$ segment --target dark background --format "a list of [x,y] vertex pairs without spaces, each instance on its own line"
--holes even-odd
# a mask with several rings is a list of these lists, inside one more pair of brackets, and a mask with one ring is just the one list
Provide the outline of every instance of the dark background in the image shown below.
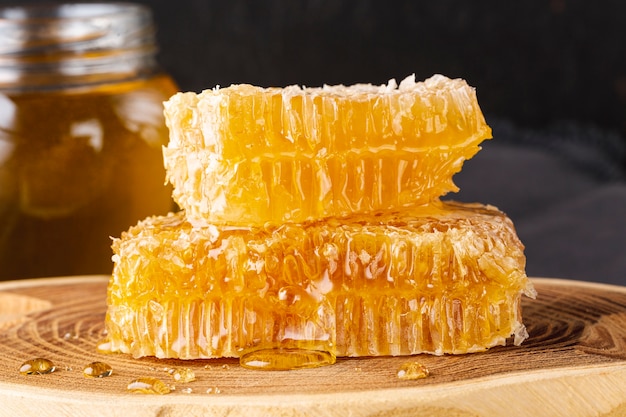
[[477,89],[479,101],[494,132],[494,140],[487,142],[482,150],[455,179],[462,191],[450,198],[494,204],[509,214],[526,246],[528,274],[614,283],[626,285],[626,23],[626,1],[553,0],[505,1],[317,0],[281,0],[259,1],[227,0],[156,0],[140,2],[152,7],[158,29],[159,61],[183,90],[195,91],[233,83],[249,83],[266,86],[372,83],[386,83],[389,78],[401,79],[414,72],[419,80],[436,73],[464,78]]
[[296,83],[310,85],[363,82],[384,83],[390,78],[401,78],[414,72],[420,80],[436,73],[465,78],[478,90],[481,105],[487,114],[509,118],[524,125],[542,127],[559,119],[570,119],[626,131],[626,5],[623,1],[553,0],[534,0],[521,2],[440,0],[427,2],[410,0],[363,1],[353,0],[193,1],[145,1],[153,7],[159,29],[162,64],[172,73],[183,89],[196,91],[214,86],[245,82],[266,86]]

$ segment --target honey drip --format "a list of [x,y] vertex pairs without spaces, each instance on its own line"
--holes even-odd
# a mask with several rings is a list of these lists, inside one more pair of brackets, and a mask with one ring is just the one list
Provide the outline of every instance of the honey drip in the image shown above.
[[37,358],[28,360],[21,365],[19,369],[19,372],[24,375],[40,375],[52,373],[56,370],[56,366],[50,360],[43,358]]
[[334,364],[336,360],[335,356],[331,353],[326,351],[292,348],[269,347],[269,348],[252,350],[243,354],[240,358],[240,365],[245,368],[259,370],[276,371],[289,370],[320,367]]

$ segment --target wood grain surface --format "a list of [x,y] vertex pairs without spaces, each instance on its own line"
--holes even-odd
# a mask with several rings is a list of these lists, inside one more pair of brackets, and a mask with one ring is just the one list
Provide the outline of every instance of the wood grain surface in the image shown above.
[[[242,369],[234,359],[185,361],[148,358],[136,359],[121,354],[107,355],[98,353],[95,347],[104,335],[107,276],[90,276],[18,281],[0,283],[0,416],[205,416],[365,416],[369,417],[420,416],[486,417],[491,416],[594,416],[611,417],[626,416],[626,288],[614,286],[552,279],[533,279],[540,296],[535,300],[524,299],[524,318],[531,337],[521,346],[498,347],[484,353],[459,356],[428,356],[338,359],[335,365],[320,368],[290,371],[258,371]],[[129,382],[140,376],[156,377],[175,388],[170,394],[161,396],[129,393],[126,388]],[[23,362],[36,357],[50,358],[57,366],[57,372],[45,375],[21,375],[18,370]],[[397,370],[407,361],[418,361],[429,369],[431,376],[417,380],[403,380],[397,377]],[[103,361],[113,366],[113,375],[107,378],[86,378],[82,369],[92,361]],[[197,380],[184,384],[175,382],[167,370],[180,366],[193,369]]]

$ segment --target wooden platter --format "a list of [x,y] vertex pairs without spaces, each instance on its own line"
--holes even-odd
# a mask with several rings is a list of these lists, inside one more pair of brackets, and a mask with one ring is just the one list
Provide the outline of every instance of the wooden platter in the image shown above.
[[[427,356],[341,359],[334,365],[321,368],[279,372],[245,370],[234,360],[181,361],[99,354],[95,347],[104,335],[107,276],[89,276],[16,281],[0,283],[0,416],[207,416],[279,416],[302,417],[333,416],[369,417],[442,416],[463,417],[504,416],[511,417],[524,416],[613,417],[626,416],[626,287],[552,279],[533,279],[540,296],[535,300],[524,299],[524,319],[531,337],[522,345],[495,348],[485,353],[460,356]],[[175,388],[170,394],[161,396],[129,393],[126,388],[129,382],[140,376],[154,376]],[[45,375],[21,375],[18,370],[23,362],[36,357],[50,358],[57,366],[57,372]],[[407,361],[418,361],[430,371],[430,376],[417,380],[403,380],[397,377],[397,370]],[[104,361],[113,367],[113,374],[106,378],[86,378],[82,369],[92,361]],[[185,384],[176,383],[167,370],[181,366],[195,370],[196,380]]]

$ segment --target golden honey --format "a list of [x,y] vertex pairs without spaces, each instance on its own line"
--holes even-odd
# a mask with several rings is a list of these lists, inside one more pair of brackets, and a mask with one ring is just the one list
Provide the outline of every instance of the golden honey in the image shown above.
[[[165,177],[161,147],[167,143],[168,134],[162,112],[162,102],[177,90],[171,78],[160,70],[154,61],[154,43],[149,9],[140,5],[91,3],[70,6],[59,4],[16,6],[7,10],[0,8],[0,59],[3,65],[0,74],[0,267],[0,279],[111,273],[110,239],[148,215],[164,214],[172,209],[171,189],[163,185]],[[77,31],[85,36],[79,43],[72,35]]]
[[10,129],[0,141],[11,150],[0,163],[0,279],[45,276],[107,273],[111,271],[109,236],[116,236],[140,219],[158,213],[164,214],[172,209],[171,189],[163,185],[165,174],[162,162],[161,146],[166,143],[167,133],[160,111],[161,102],[176,88],[168,76],[158,76],[148,79],[109,85],[86,91],[63,91],[0,95],[0,112],[9,105],[14,111]]

